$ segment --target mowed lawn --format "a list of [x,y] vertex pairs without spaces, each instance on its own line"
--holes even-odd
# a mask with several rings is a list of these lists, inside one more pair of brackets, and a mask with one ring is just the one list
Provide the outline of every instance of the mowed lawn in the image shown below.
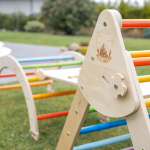
[[[10,90],[0,91],[0,150],[55,150],[58,141],[66,119],[66,116],[52,119],[42,120],[38,122],[39,127],[40,137],[39,141],[35,141],[29,134],[29,123],[28,114],[24,97],[21,89]],[[79,43],[82,41],[90,42],[90,37],[80,36],[64,36],[44,34],[32,33],[6,32],[0,32],[0,41],[16,42],[23,43],[50,45],[60,46],[65,45],[69,42],[75,42]],[[70,108],[74,95],[68,95],[70,96],[65,96],[49,98],[37,100],[35,102],[36,107],[37,115],[55,112],[67,110]],[[88,134],[80,135],[77,141],[76,145],[79,145],[96,141],[113,137],[129,133],[127,126],[121,126],[119,127],[113,128]],[[150,39],[142,39],[124,38],[125,45],[127,50],[139,50],[150,49]],[[96,150],[117,150],[128,147],[132,145],[131,140],[99,148]],[[91,113],[87,115],[87,116],[83,126],[87,126],[96,124],[100,123],[98,119],[98,113]],[[61,91],[72,90],[76,89],[76,87],[61,82],[55,81],[54,91]],[[136,70],[138,75],[150,74],[150,70],[149,66],[147,67],[137,67]],[[38,87],[32,87],[33,94],[46,93],[46,86],[40,86]],[[111,121],[118,119],[110,118]]]

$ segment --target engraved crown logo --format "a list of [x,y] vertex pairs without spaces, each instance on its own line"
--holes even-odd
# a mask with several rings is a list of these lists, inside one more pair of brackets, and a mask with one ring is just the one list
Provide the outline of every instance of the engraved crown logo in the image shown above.
[[[111,61],[109,60],[113,59],[111,58],[112,46],[112,40],[110,34],[106,31],[104,30],[100,32],[97,37],[97,52],[98,54],[96,55],[99,60],[103,63],[107,63]],[[104,36],[101,34],[105,34],[105,36]],[[103,37],[105,38],[102,38]]]

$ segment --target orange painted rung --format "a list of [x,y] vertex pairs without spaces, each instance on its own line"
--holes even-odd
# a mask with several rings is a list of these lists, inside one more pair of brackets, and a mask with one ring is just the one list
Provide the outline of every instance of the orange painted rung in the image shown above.
[[149,28],[150,26],[150,19],[123,19],[122,22],[122,28]]
[[[21,88],[21,85],[19,84],[15,84],[17,85],[10,85],[0,86],[0,90],[4,90],[11,89]],[[45,82],[40,82],[30,83],[31,88],[33,86],[38,86],[50,84],[52,83],[49,81],[43,81]]]
[[66,95],[75,94],[76,92],[76,90],[71,90],[73,91],[65,91],[59,92],[49,93],[37,94],[33,95],[33,99],[39,99],[51,97],[57,96],[61,96]]
[[129,51],[130,54],[132,58],[145,57],[150,57],[150,50],[143,50],[141,51]]

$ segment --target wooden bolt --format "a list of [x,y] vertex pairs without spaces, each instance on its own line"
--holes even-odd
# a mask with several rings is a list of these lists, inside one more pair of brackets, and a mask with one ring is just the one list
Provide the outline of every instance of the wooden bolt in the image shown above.
[[91,60],[94,61],[94,56],[91,56]]
[[106,28],[107,24],[105,21],[103,24]]
[[76,115],[78,112],[76,109],[75,111]]

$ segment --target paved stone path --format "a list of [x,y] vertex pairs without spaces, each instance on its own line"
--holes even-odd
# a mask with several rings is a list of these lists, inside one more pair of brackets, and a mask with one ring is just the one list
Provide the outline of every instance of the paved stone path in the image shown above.
[[[60,52],[60,47],[52,46],[36,45],[28,44],[12,43],[8,42],[4,42],[4,46],[10,48],[12,51],[10,55],[14,56],[16,58],[26,58],[37,57],[56,56],[60,55],[61,51]],[[10,78],[0,78],[0,84],[3,84],[17,81],[17,78],[16,77],[12,77]],[[5,73],[10,73],[13,72],[9,69],[3,69],[2,74]],[[24,71],[32,71],[36,69],[34,69],[27,69]]]

